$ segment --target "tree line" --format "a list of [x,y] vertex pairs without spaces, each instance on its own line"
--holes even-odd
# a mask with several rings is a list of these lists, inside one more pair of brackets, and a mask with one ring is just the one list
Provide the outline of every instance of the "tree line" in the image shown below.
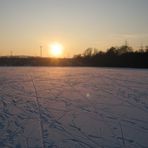
[[104,52],[102,51],[98,51],[97,49],[93,48],[89,48],[85,50],[82,54],[75,55],[73,58],[78,61],[80,61],[80,63],[84,63],[84,65],[91,66],[108,67],[125,67],[142,68],[148,68],[148,46],[147,46],[144,48],[142,47],[138,50],[137,51],[133,50],[133,48],[127,45],[123,45],[119,47],[111,47]]
[[87,49],[81,54],[74,55],[73,58],[51,58],[31,57],[13,56],[5,57],[0,57],[0,66],[82,66],[101,67],[121,67],[140,68],[148,68],[148,46],[140,48],[138,51],[133,50],[133,48],[127,45],[123,45],[119,47],[111,47],[105,51],[99,51],[95,48],[89,48]]

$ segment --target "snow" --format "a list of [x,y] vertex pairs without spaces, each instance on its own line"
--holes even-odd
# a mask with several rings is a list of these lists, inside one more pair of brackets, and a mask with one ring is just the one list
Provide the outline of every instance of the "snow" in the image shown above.
[[148,70],[104,68],[64,68],[56,67],[58,68],[39,67],[35,68],[29,67],[24,68],[18,67],[11,68],[5,67],[0,69],[0,148],[147,148],[148,146]]

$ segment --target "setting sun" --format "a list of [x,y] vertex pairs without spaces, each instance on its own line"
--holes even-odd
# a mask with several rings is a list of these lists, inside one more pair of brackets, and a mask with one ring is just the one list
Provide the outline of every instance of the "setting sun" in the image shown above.
[[50,47],[49,51],[51,56],[54,57],[58,57],[62,56],[63,52],[63,46],[59,43],[52,43],[50,46]]

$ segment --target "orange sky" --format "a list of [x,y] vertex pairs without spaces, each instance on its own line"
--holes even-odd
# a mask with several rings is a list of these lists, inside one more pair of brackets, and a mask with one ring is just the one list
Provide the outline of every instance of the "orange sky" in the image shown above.
[[147,8],[148,4],[148,0],[79,0],[41,0],[16,0],[10,1],[6,0],[2,0],[0,3],[0,24],[1,22],[0,31],[0,55],[10,55],[10,51],[12,50],[14,55],[31,55],[36,56],[40,55],[40,46],[43,45],[43,56],[49,56],[49,44],[52,44],[54,42],[58,42],[63,45],[64,49],[64,57],[69,57],[73,55],[78,53],[82,53],[86,48],[90,47],[94,47],[100,50],[104,50],[112,46],[118,46],[123,45],[126,39],[130,45],[137,49],[142,45],[148,45],[148,14],[148,10]]

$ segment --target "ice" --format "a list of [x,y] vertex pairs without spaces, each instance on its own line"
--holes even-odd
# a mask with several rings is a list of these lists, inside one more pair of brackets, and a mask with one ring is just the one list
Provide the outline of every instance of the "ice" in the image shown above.
[[58,67],[54,68],[42,67],[24,67],[12,67],[1,67],[0,70],[0,148],[147,148],[148,146],[148,70],[111,68],[83,68],[77,67],[73,68],[69,67],[62,68]]

